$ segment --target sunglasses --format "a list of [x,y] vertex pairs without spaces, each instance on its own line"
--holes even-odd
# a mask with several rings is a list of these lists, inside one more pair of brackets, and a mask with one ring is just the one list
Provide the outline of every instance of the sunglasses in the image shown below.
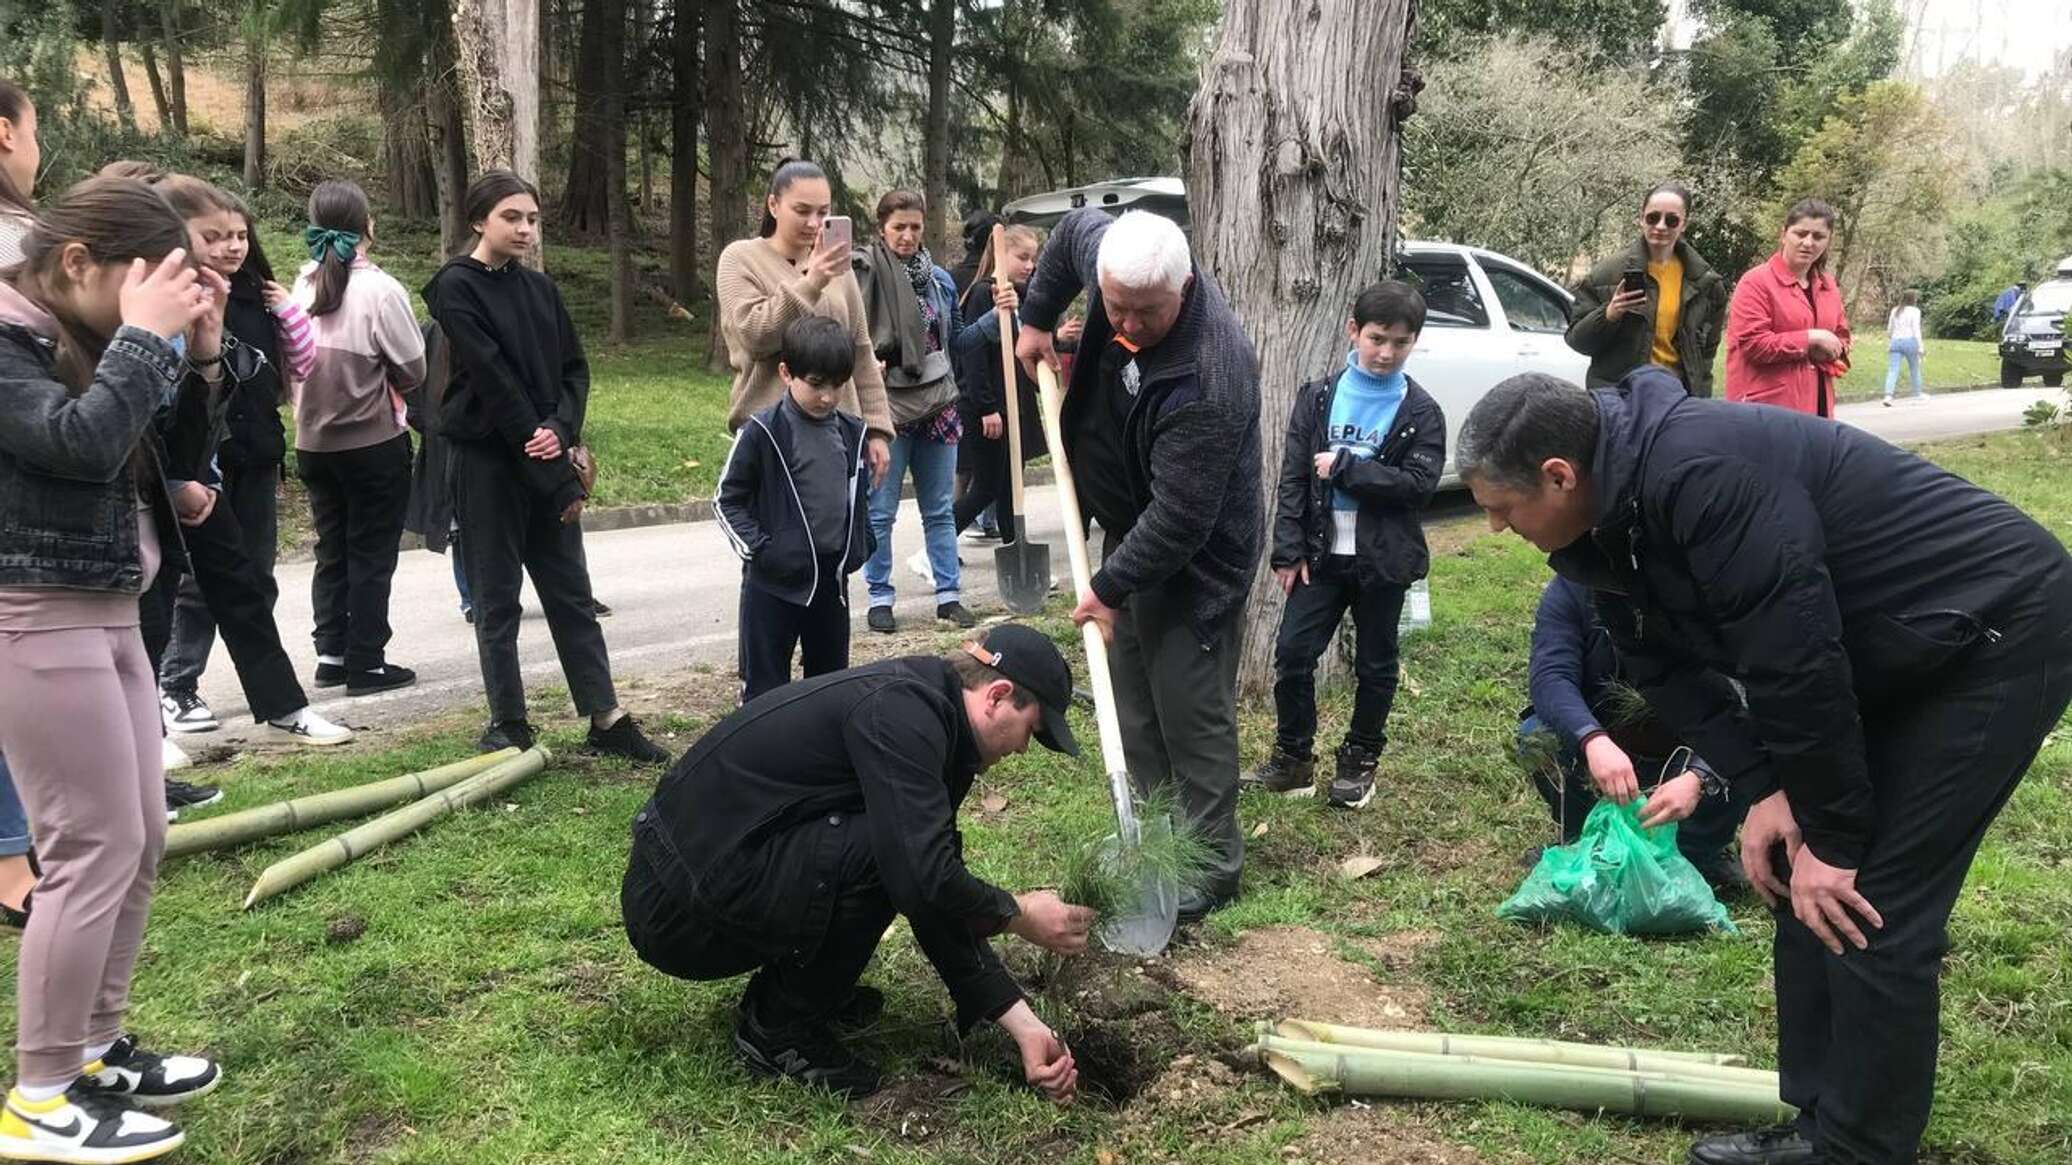
[[1674,229],[1682,225],[1684,220],[1681,215],[1671,212],[1646,212],[1642,219],[1648,227],[1665,226],[1670,229]]

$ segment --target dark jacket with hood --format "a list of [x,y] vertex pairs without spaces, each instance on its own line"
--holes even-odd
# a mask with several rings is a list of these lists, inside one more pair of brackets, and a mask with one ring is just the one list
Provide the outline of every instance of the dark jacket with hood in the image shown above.
[[[545,275],[514,261],[493,269],[466,255],[449,260],[422,289],[423,299],[451,348],[451,372],[437,426],[443,436],[456,443],[496,446],[519,462],[529,487],[560,511],[584,494],[567,452],[581,442],[590,376],[582,346],[556,285]],[[565,454],[547,462],[524,455],[523,448],[541,425],[555,430]]]
[[160,571],[178,571],[184,563],[180,533],[163,481],[163,449],[153,425],[183,375],[183,364],[168,341],[143,329],[123,326],[111,340],[86,391],[73,396],[55,377],[56,321],[8,284],[0,283],[0,438],[0,588],[61,588],[141,594],[145,586],[139,542],[138,499],[152,510],[163,555]]
[[1320,478],[1314,468],[1315,456],[1327,450],[1329,422],[1339,376],[1307,382],[1298,390],[1290,419],[1278,487],[1270,564],[1277,569],[1307,562],[1313,574],[1330,551],[1333,532],[1331,491],[1340,490],[1359,500],[1355,528],[1355,567],[1360,583],[1406,586],[1427,575],[1429,555],[1420,515],[1435,493],[1446,457],[1446,423],[1440,405],[1413,379],[1407,378],[1405,394],[1382,446],[1371,460],[1340,451],[1329,478]]
[[[2030,666],[2056,652],[2072,614],[2072,560],[2055,537],[2005,500],[1862,430],[1786,410],[1695,399],[1664,369],[1648,367],[1593,395],[1601,425],[1589,474],[1598,510],[1593,530],[1549,559],[1558,573],[1590,587],[1628,675],[1666,722],[1732,783],[1736,798],[1750,804],[1779,789],[1786,792],[1806,843],[1827,863],[1852,868],[1859,864],[1877,819],[1874,775],[1867,771],[1864,722],[1930,696],[1953,676]],[[1967,657],[1989,641],[1996,649],[1975,661]]]
[[865,829],[883,890],[953,995],[961,1027],[997,1017],[1024,997],[987,942],[1020,911],[1013,896],[975,876],[966,866],[956,815],[982,763],[953,669],[940,658],[907,656],[787,684],[751,701],[709,730],[671,769],[633,823],[635,841],[655,857],[656,873],[687,909],[725,935],[779,959],[809,960],[826,934],[834,898],[824,891],[836,875],[832,830]]
[[[1091,588],[1107,606],[1121,607],[1139,590],[1156,587],[1182,596],[1198,637],[1206,643],[1214,626],[1240,614],[1257,568],[1264,532],[1258,362],[1250,343],[1211,275],[1196,265],[1177,323],[1160,343],[1137,354],[1141,389],[1128,414],[1122,437],[1128,460],[1126,488],[1135,501],[1135,513],[1096,516],[1107,532],[1107,552]],[[1105,400],[1100,357],[1115,337],[1098,292],[1098,256],[1101,239],[1114,220],[1091,206],[1065,216],[1044,246],[1021,313],[1023,325],[1053,331],[1066,308],[1083,290],[1088,296],[1086,323],[1061,419],[1067,457],[1084,411]]]
[[236,380],[227,395],[225,414],[226,433],[219,447],[220,462],[226,467],[263,472],[280,465],[285,460],[286,438],[281,412],[283,354],[275,318],[266,306],[260,276],[241,269],[230,281],[231,293],[226,309],[226,333],[265,356],[264,364],[235,359],[226,363],[226,372],[233,377],[240,370],[256,369],[255,373]]
[[[838,587],[847,599],[843,579],[861,567],[876,547],[868,519],[869,486],[862,453],[867,434],[862,419],[837,411],[829,421],[838,427],[846,459],[841,468],[847,482],[845,511],[841,514],[810,515],[796,477],[801,441],[826,437],[809,431],[813,423],[793,416],[793,408],[784,401],[753,414],[737,434],[721,476],[714,507],[723,532],[745,564],[745,581],[786,602],[809,607],[822,587]],[[845,553],[835,562],[816,554],[814,532],[816,522],[841,522]]]
[[[1650,259],[1644,238],[1620,253],[1599,263],[1575,289],[1573,319],[1565,338],[1573,350],[1591,357],[1586,384],[1592,388],[1610,386],[1634,368],[1651,363],[1660,290],[1652,275],[1643,276],[1648,298],[1642,307],[1614,322],[1606,319],[1603,306],[1616,294],[1625,270],[1635,266],[1645,271]],[[1674,343],[1679,357],[1681,377],[1692,396],[1713,397],[1713,361],[1724,336],[1729,297],[1725,282],[1688,243],[1680,239],[1674,251],[1683,268]]]

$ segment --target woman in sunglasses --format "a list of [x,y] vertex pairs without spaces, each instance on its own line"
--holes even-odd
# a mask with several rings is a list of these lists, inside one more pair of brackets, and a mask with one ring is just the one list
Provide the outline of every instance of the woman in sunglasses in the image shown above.
[[1729,294],[1719,274],[1682,239],[1689,221],[1690,193],[1682,184],[1671,182],[1658,185],[1646,195],[1639,220],[1641,235],[1629,248],[1599,263],[1576,289],[1575,315],[1566,337],[1571,348],[1590,357],[1588,387],[1610,386],[1636,367],[1654,363],[1677,373],[1692,396],[1712,397],[1712,365],[1723,334]]

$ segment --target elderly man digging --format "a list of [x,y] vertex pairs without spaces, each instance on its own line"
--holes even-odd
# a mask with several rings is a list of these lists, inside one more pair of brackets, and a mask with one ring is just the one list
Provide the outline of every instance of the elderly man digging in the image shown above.
[[1024,303],[1018,353],[1026,363],[1056,363],[1051,330],[1082,289],[1091,301],[1062,416],[1063,440],[1084,509],[1106,533],[1103,561],[1073,613],[1076,622],[1096,621],[1115,646],[1112,659],[1127,766],[1143,792],[1175,785],[1180,811],[1212,845],[1215,859],[1202,888],[1180,902],[1180,920],[1193,921],[1236,897],[1244,849],[1235,814],[1238,783],[1236,683],[1244,605],[1261,553],[1263,518],[1257,360],[1236,318],[1210,276],[1195,267],[1179,226],[1154,214],[1133,211],[1115,219],[1089,207],[1064,218],[1045,247]]

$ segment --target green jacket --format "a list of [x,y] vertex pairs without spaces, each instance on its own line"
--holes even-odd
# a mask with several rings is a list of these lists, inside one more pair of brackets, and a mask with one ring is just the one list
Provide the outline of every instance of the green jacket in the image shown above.
[[[1642,308],[1612,323],[1606,320],[1603,307],[1613,296],[1628,265],[1647,266],[1646,242],[1637,239],[1628,249],[1599,263],[1576,288],[1573,322],[1565,335],[1569,347],[1592,358],[1587,375],[1587,388],[1614,386],[1631,369],[1650,363],[1659,290],[1652,276],[1645,277],[1648,296]],[[1730,294],[1722,278],[1686,243],[1680,240],[1675,250],[1684,267],[1675,340],[1685,386],[1694,397],[1712,397],[1713,362],[1723,335]]]

